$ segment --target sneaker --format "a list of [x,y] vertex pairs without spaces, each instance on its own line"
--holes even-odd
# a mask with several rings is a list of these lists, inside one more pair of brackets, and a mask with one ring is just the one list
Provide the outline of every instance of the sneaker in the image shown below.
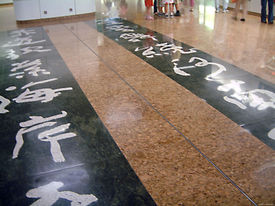
[[166,15],[163,13],[158,13],[159,18],[160,17]]
[[193,8],[192,8],[188,11],[193,12]]
[[240,21],[245,21],[245,18],[241,18]]
[[178,11],[180,10],[176,11],[175,16],[181,16],[180,12]]
[[165,14],[165,18],[169,18],[169,15],[167,14]]
[[273,21],[269,22],[267,23],[269,24],[273,24]]
[[230,11],[226,9],[222,11],[224,12],[222,13],[228,13]]
[[268,23],[264,20],[261,20],[262,23]]
[[219,9],[216,9],[215,12],[218,13],[219,13]]

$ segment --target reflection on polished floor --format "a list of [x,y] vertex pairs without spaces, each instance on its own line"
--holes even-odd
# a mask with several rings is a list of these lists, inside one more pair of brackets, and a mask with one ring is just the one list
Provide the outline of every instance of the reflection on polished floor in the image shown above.
[[[196,0],[194,10],[190,13],[188,4],[180,2],[182,16],[171,18],[156,17],[153,21],[145,20],[144,2],[140,0],[97,1],[95,15],[76,18],[16,24],[12,5],[0,7],[1,79],[1,115],[3,143],[1,147],[1,204],[6,205],[28,205],[46,199],[39,192],[49,189],[60,195],[50,200],[53,204],[62,205],[82,195],[87,194],[86,205],[270,205],[275,205],[275,114],[275,26],[260,23],[260,17],[248,15],[245,22],[232,20],[232,13],[215,13],[214,1]],[[43,103],[38,102],[30,103],[19,94],[38,89],[43,84],[59,93]],[[32,35],[32,41],[41,45],[40,52],[32,53],[12,42],[18,33],[9,31],[27,28],[24,35]],[[67,130],[66,137],[60,135],[54,140],[50,139],[52,134]],[[38,130],[55,124],[60,126],[46,132]],[[21,92],[10,94],[16,89],[12,86],[21,87]],[[36,134],[34,144],[44,148],[38,149],[31,144]],[[41,69],[30,72],[31,67],[36,68],[41,65]],[[51,147],[42,145],[41,141],[48,142]],[[38,74],[42,74],[49,75],[47,80]],[[20,77],[22,69],[25,69],[24,77]],[[59,153],[53,152],[59,144]],[[20,142],[19,137],[28,132]],[[19,57],[15,57],[16,52],[21,52]]]

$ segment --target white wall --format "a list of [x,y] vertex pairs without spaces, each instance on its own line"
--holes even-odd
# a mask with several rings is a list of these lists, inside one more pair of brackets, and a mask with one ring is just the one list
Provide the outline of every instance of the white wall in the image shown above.
[[13,0],[0,0],[0,4],[13,3]]
[[95,0],[75,0],[76,12],[76,14],[82,14],[86,13],[95,12]]
[[39,19],[50,18],[55,17],[68,16],[87,13],[95,12],[95,1],[97,0],[15,0],[13,1],[16,18],[17,21],[22,21],[26,20]]
[[[249,1],[248,2],[248,8],[247,6],[248,11],[249,11],[257,13],[259,13],[260,15],[261,11],[261,0],[251,0]],[[234,8],[235,8],[235,4],[233,3],[229,3],[229,7]],[[222,0],[220,4],[221,6],[222,4]],[[273,9],[275,7],[275,3],[274,5]],[[268,9],[268,6],[267,7]]]
[[68,16],[75,15],[75,4],[74,0],[40,0],[40,6],[41,18],[49,18],[61,16]]
[[14,8],[16,19],[17,20],[25,20],[40,19],[40,8],[39,1],[35,0],[15,0],[14,3]]

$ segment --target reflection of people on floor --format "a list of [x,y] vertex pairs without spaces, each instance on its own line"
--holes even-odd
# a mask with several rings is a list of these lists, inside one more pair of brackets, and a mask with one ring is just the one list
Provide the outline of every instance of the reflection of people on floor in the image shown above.
[[236,21],[238,18],[238,14],[240,9],[240,5],[242,5],[242,19],[241,17],[240,21],[245,21],[245,18],[247,14],[247,1],[249,0],[237,0],[236,2],[236,6],[234,12],[234,17],[233,17]]
[[[190,9],[189,8],[190,12],[193,12],[194,4],[194,0],[191,0],[189,1],[190,5],[189,3]],[[185,6],[187,6],[188,2],[188,0],[185,0],[184,3]]]
[[142,2],[143,1],[139,0],[137,2],[137,12],[141,13],[142,11]]
[[109,12],[111,9],[112,5],[112,1],[110,0],[104,0],[104,4],[108,10]]
[[[226,13],[229,11],[227,9],[228,7],[229,0],[223,0],[223,12]],[[220,9],[220,0],[215,0],[215,3],[216,13],[218,13]]]
[[261,0],[261,21],[262,23],[266,23],[266,6],[268,2],[268,22],[269,24],[273,24],[273,18],[274,20],[273,11],[273,0]]
[[[144,42],[143,40],[143,46],[146,47],[150,47],[155,45],[154,39],[152,38],[146,38]],[[150,35],[150,36],[154,37],[154,32],[151,30],[147,29],[146,34],[146,35]]]
[[127,4],[126,0],[121,0],[119,6],[120,6],[119,11],[119,16],[122,18],[126,19],[126,16],[128,8],[128,4]]

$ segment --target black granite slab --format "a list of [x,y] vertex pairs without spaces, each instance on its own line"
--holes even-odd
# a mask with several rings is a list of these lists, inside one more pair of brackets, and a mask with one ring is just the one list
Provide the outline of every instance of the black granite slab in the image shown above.
[[[191,46],[146,28],[142,27],[124,19],[115,18],[102,20],[88,21],[86,23],[128,50],[189,90],[241,126],[248,125],[252,128],[255,122],[266,122],[264,127],[257,126],[257,129],[250,128],[251,133],[274,150],[275,148],[275,139],[267,136],[268,132],[266,128],[270,128],[274,125],[275,107],[275,86],[272,84],[256,76],[222,60],[197,49]],[[165,90],[165,84],[163,89]]]
[[[49,172],[45,174],[30,176],[25,176],[22,178],[17,178],[10,181],[6,181],[0,186],[1,200],[2,205],[30,205],[39,199],[37,198],[26,198],[26,195],[30,190],[50,184],[58,184],[63,185],[58,190],[59,192],[66,191],[71,191],[80,195],[86,195],[93,194],[99,201],[88,205],[131,205],[135,206],[144,205],[154,205],[148,194],[141,184],[135,184],[139,181],[133,172],[130,167],[125,168],[124,166],[128,164],[124,158],[118,157],[116,158],[110,158],[103,161],[93,162],[92,163],[87,159],[83,165],[73,167],[57,171]],[[63,198],[61,198],[52,205],[70,205],[70,201]],[[50,191],[54,191],[53,187]]]
[[[134,172],[104,125],[87,99],[43,29],[38,27],[25,30],[19,38],[31,38],[39,43],[30,46],[40,46],[39,50],[46,49],[48,51],[23,54],[21,50],[31,45],[19,45],[7,47],[2,47],[9,42],[14,43],[13,31],[0,33],[0,96],[1,100],[0,129],[1,142],[0,147],[0,205],[30,205],[34,202],[38,205],[45,205],[38,195],[34,195],[32,199],[27,193],[32,189],[49,187],[47,205],[71,205],[70,197],[78,200],[79,195],[91,194],[97,197],[97,202],[84,204],[84,205],[156,205]],[[39,58],[41,71],[30,73],[30,66],[16,69],[23,73],[20,78],[9,75],[15,73],[13,69],[20,63],[37,61]],[[7,52],[10,48],[19,56],[13,59],[7,58]],[[19,150],[14,150],[21,140],[23,144]],[[49,92],[53,92],[51,98],[44,98],[49,96]],[[28,93],[26,97],[21,98],[23,93]],[[2,106],[8,100],[7,106]],[[60,192],[61,196],[56,196]],[[19,136],[21,131],[23,135]]]

